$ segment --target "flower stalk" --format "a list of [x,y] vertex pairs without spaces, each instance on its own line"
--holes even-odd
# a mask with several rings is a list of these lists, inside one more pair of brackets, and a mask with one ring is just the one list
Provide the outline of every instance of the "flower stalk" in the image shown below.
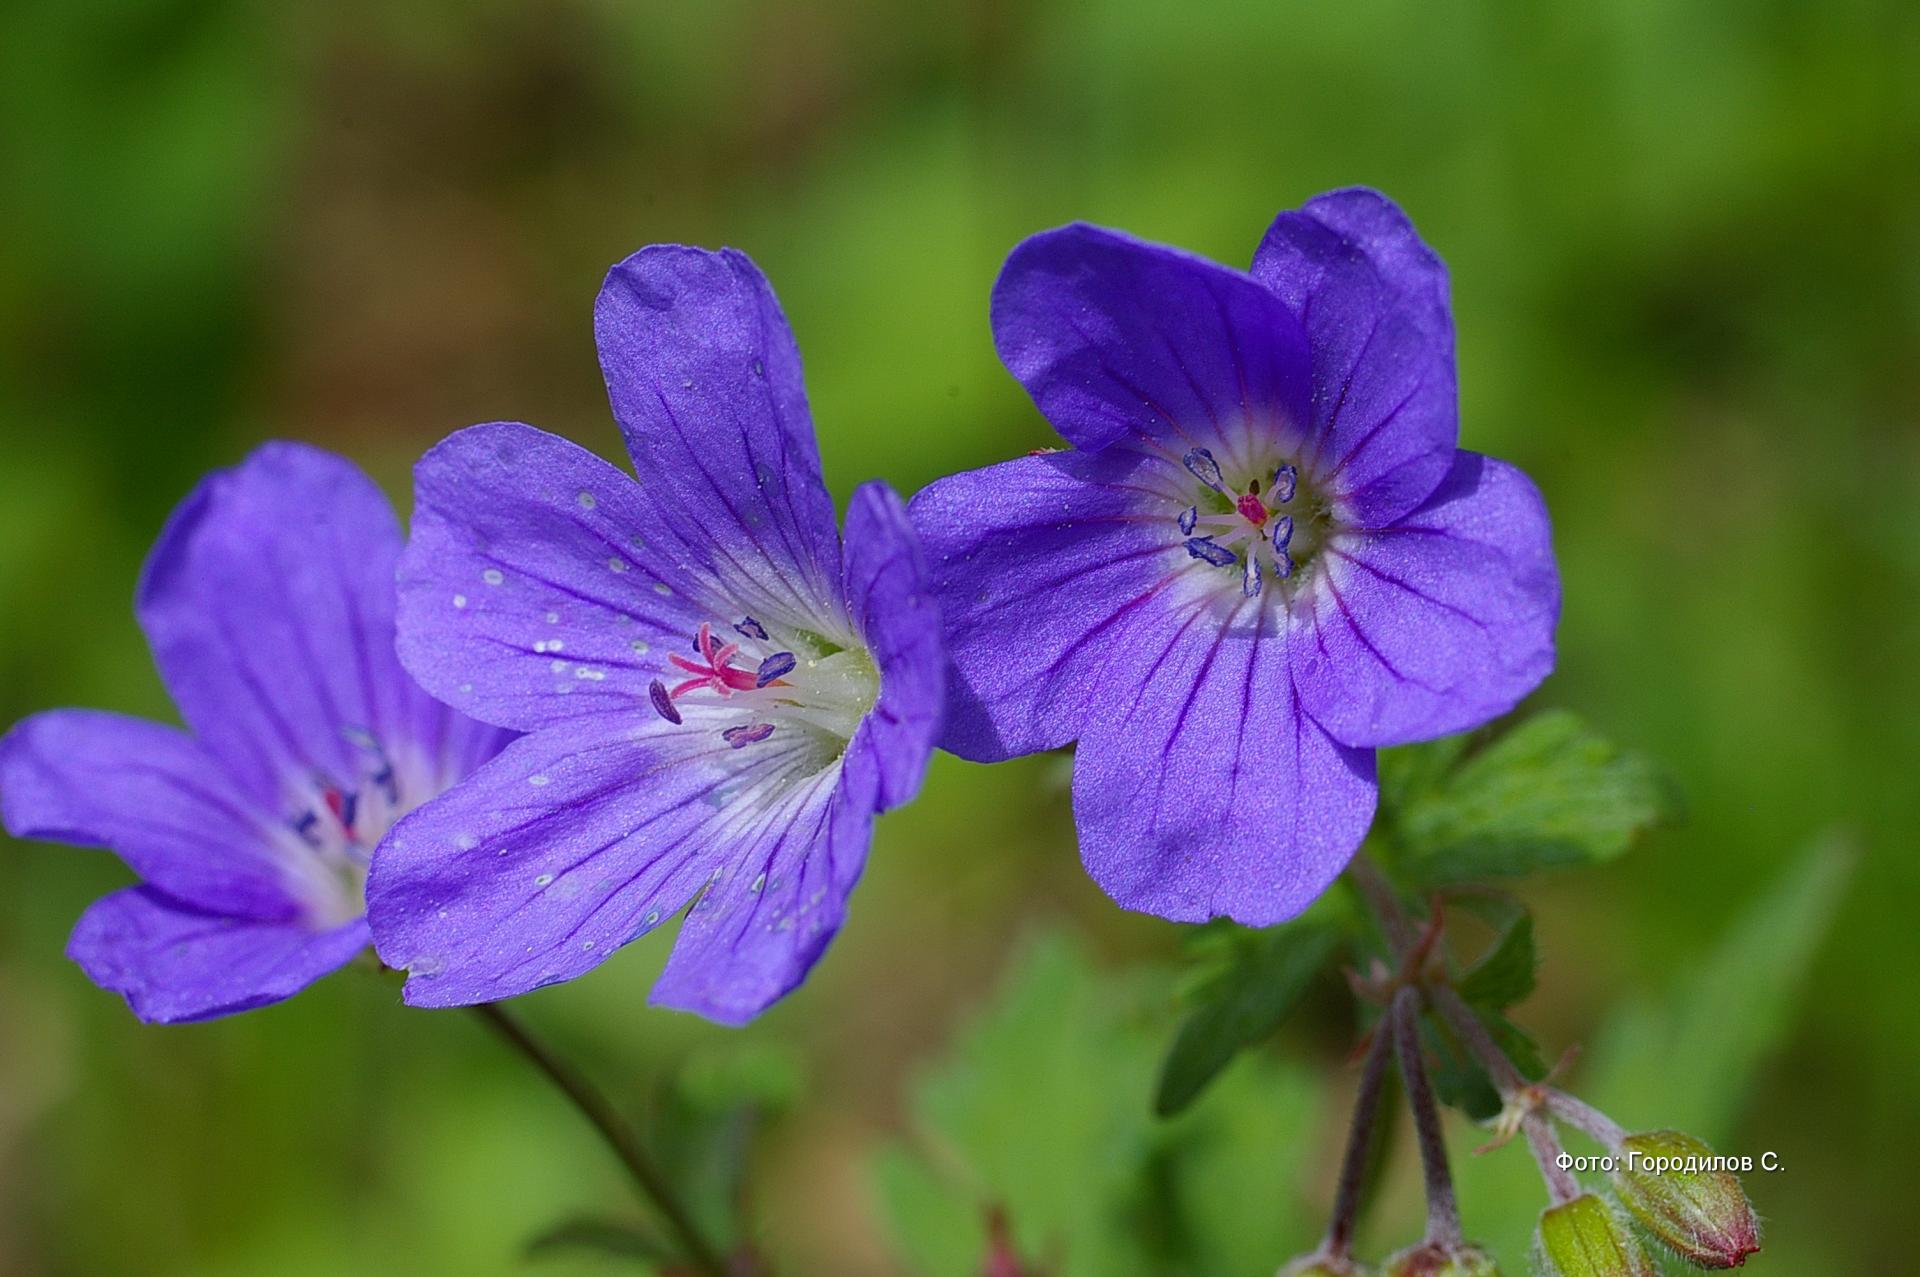
[[633,1130],[605,1094],[500,1003],[480,1003],[471,1009],[501,1038],[544,1074],[584,1117],[619,1160],[641,1195],[658,1213],[680,1245],[694,1271],[705,1277],[731,1277],[718,1248],[709,1240],[672,1187],[665,1173],[653,1162]]
[[1377,1027],[1366,1054],[1353,1109],[1349,1132],[1328,1229],[1318,1256],[1337,1265],[1349,1259],[1370,1154],[1373,1144],[1392,1037],[1384,1024]]
[[1458,1207],[1432,1086],[1422,1057],[1418,1026],[1418,993],[1410,987],[1396,993],[1389,1016],[1403,1085],[1413,1116],[1422,1163],[1428,1214],[1425,1243],[1452,1250],[1464,1244]]

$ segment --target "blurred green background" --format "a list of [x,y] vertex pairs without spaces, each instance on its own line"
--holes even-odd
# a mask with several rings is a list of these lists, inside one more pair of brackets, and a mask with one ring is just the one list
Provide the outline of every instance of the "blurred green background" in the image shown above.
[[[1920,7],[1894,0],[1194,6],[1117,0],[776,4],[738,0],[294,5],[226,0],[10,0],[0,24],[0,721],[64,703],[170,715],[129,612],[137,565],[166,513],[200,475],[273,435],[315,441],[357,457],[405,504],[410,460],[448,431],[479,420],[526,419],[617,456],[591,342],[590,304],[607,265],[654,240],[744,247],[772,277],[800,338],[832,490],[881,476],[902,490],[1051,440],[992,352],[985,299],[1001,258],[1027,232],[1083,217],[1244,264],[1271,214],[1333,185],[1372,183],[1399,199],[1453,269],[1466,443],[1523,465],[1548,494],[1567,592],[1558,671],[1539,695],[1664,761],[1689,797],[1688,819],[1610,867],[1531,882],[1546,960],[1540,990],[1519,1014],[1552,1053],[1600,1037],[1618,1004],[1664,996],[1763,898],[1825,829],[1849,831],[1860,856],[1810,971],[1772,972],[1749,1084],[1701,1075],[1685,1049],[1659,1063],[1725,1151],[1777,1150],[1787,1169],[1749,1185],[1770,1226],[1760,1273],[1907,1272],[1920,1053],[1913,992],[1920,781]],[[109,855],[8,844],[0,903],[0,1274],[465,1274],[520,1271],[519,1242],[570,1209],[624,1207],[616,1174],[571,1117],[464,1015],[404,1011],[391,984],[348,971],[281,1007],[202,1027],[145,1029],[60,956],[84,904],[127,879]],[[1178,964],[1179,928],[1121,915],[1079,873],[1056,758],[985,769],[940,759],[920,804],[886,819],[849,926],[805,991],[741,1034],[643,1006],[666,934],[520,1008],[630,1100],[693,1076],[785,1069],[795,1096],[753,1151],[753,1214],[785,1273],[865,1277],[958,1264],[915,1227],[897,1159],[968,1086],[1010,1087],[1009,1152],[1074,1210],[1077,1145],[1046,1133],[1065,1097],[1121,1089],[1093,1133],[1144,1121],[1150,1070],[1104,1036],[1048,1056],[1027,1099],[987,1044],[953,1052],[1005,979],[1047,1025],[1089,1015],[1090,990]],[[1231,1246],[1195,1272],[1267,1273],[1304,1234],[1324,1205],[1337,1150],[1351,1021],[1331,983],[1264,1058],[1237,1065],[1209,1120],[1248,1173],[1214,1171],[1200,1213]],[[1538,1198],[1475,1191],[1463,1188],[1470,1231],[1524,1236]],[[1405,1240],[1417,1188],[1393,1174],[1379,1244]],[[1661,1086],[1641,1085],[1615,1114],[1635,1127],[1673,1121]],[[1707,988],[1691,999],[1699,1033],[1754,1011]],[[1164,1045],[1176,1020],[1168,995],[1147,989],[1144,1033]],[[1009,976],[1036,929],[1067,933]],[[557,1259],[540,1272],[611,1272],[597,1259]],[[1764,911],[1746,951],[1771,951]]]

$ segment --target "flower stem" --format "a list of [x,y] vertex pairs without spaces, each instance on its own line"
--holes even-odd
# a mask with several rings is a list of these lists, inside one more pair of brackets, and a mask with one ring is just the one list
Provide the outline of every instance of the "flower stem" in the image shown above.
[[[1539,1110],[1549,1089],[1537,1086],[1525,1077],[1493,1039],[1470,1006],[1444,979],[1426,980],[1422,986],[1430,1004],[1492,1080],[1503,1102],[1524,1110],[1519,1125],[1556,1205],[1579,1194],[1578,1181],[1558,1163],[1563,1149],[1547,1117]],[[1384,874],[1364,855],[1355,855],[1347,872],[1362,894],[1397,963],[1404,964],[1418,933]]]
[[643,1198],[655,1208],[679,1242],[694,1269],[707,1277],[728,1277],[728,1267],[674,1191],[663,1172],[647,1154],[632,1129],[604,1094],[500,1003],[481,1003],[470,1008],[499,1036],[542,1072],[580,1112],[622,1163]]
[[1396,994],[1389,1014],[1403,1086],[1413,1115],[1424,1174],[1428,1215],[1425,1241],[1453,1248],[1463,1244],[1464,1238],[1434,1093],[1426,1070],[1418,1034],[1418,992],[1406,986]]
[[1359,1209],[1389,1053],[1390,1035],[1384,1023],[1377,1026],[1366,1056],[1354,1105],[1347,1144],[1328,1229],[1322,1253],[1336,1259],[1345,1258],[1349,1252]]

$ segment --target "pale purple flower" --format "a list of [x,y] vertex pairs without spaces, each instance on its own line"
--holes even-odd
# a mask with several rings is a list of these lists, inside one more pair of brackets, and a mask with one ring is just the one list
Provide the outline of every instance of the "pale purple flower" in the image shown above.
[[276,442],[262,447],[237,468],[208,476],[175,511],[148,559],[136,597],[136,613],[188,730],[102,711],[62,709],[29,717],[0,739],[0,809],[13,836],[107,847],[142,880],[91,905],[72,934],[68,952],[97,984],[123,994],[138,1017],[155,1023],[205,1019],[279,1001],[348,961],[369,944],[362,894],[368,863],[393,820],[494,754],[508,734],[470,720],[428,697],[407,676],[394,653],[394,575],[401,530],[380,491],[348,461],[307,446]]
[[656,245],[612,270],[595,308],[602,369],[639,480],[571,443],[520,424],[479,425],[450,437],[419,462],[413,536],[401,565],[401,653],[409,669],[434,693],[478,718],[530,732],[460,788],[404,821],[374,870],[368,898],[381,957],[411,973],[404,994],[412,1005],[442,1006],[502,998],[580,975],[693,902],[652,1000],[731,1024],[746,1021],[801,982],[840,925],[867,853],[873,816],[914,796],[938,730],[944,664],[922,557],[901,501],[877,482],[853,493],[843,543],[821,472],[795,344],[767,281],[744,254]]
[[1545,509],[1531,481],[1507,463],[1458,449],[1453,333],[1445,269],[1395,205],[1371,190],[1325,194],[1272,223],[1248,273],[1092,226],[1076,225],[1030,237],[1012,253],[993,295],[992,322],[1000,356],[1072,447],[936,481],[911,503],[936,579],[955,670],[943,747],[985,761],[1076,743],[1073,805],[1085,866],[1120,904],[1183,921],[1223,915],[1261,926],[1296,915],[1333,880],[1366,833],[1375,806],[1374,749],[1471,728],[1507,711],[1550,671],[1559,592]]

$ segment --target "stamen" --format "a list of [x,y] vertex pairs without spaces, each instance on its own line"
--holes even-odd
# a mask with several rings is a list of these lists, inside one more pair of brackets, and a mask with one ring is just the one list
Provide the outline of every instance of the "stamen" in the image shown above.
[[673,703],[671,697],[662,681],[654,678],[649,687],[649,696],[652,706],[661,717],[672,724],[678,725],[683,722],[682,716]]
[[1285,504],[1292,500],[1296,492],[1298,471],[1293,464],[1281,464],[1275,470],[1271,487],[1275,504]]
[[1242,588],[1244,596],[1250,599],[1256,598],[1260,595],[1262,587],[1262,572],[1258,558],[1255,554],[1249,553],[1244,561]]
[[734,749],[740,749],[747,745],[768,739],[774,731],[773,723],[759,722],[754,724],[739,725],[725,729],[722,733],[723,739]]
[[1224,492],[1221,470],[1211,452],[1205,448],[1196,448],[1186,453],[1182,459],[1186,468],[1206,486],[1218,492]]
[[1294,531],[1294,524],[1291,516],[1281,515],[1275,522],[1272,534],[1272,543],[1276,558],[1284,557]]
[[1203,560],[1212,565],[1220,567],[1228,566],[1237,561],[1237,556],[1231,551],[1217,544],[1210,537],[1190,537],[1185,542],[1185,546],[1191,558]]
[[1184,537],[1192,534],[1198,518],[1198,511],[1196,506],[1190,506],[1178,516],[1178,524]]
[[755,687],[765,687],[791,672],[797,666],[797,659],[792,652],[777,652],[767,657],[759,666],[755,680]]
[[749,615],[733,626],[735,631],[746,637],[761,641],[769,640],[769,634],[762,624]]
[[1291,576],[1295,567],[1294,560],[1283,550],[1276,552],[1275,572],[1277,577],[1284,580]]

